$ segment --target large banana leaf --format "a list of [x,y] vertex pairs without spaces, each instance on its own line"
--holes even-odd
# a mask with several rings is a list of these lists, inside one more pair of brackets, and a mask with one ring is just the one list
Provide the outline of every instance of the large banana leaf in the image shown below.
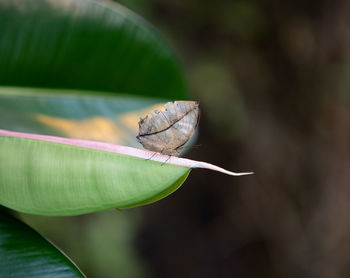
[[[73,215],[92,212],[110,208],[123,208],[147,204],[158,200],[176,190],[183,182],[189,173],[190,168],[206,168],[232,175],[242,175],[250,173],[233,173],[207,163],[158,154],[156,156],[152,153],[129,147],[91,141],[69,139],[58,137],[44,136],[0,130],[0,148],[3,150],[0,154],[0,204],[24,212],[45,215]],[[19,174],[11,172],[15,167]]]

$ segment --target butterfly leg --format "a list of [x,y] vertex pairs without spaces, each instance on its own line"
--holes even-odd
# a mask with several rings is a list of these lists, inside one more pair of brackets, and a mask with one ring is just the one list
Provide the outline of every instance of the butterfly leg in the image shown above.
[[145,160],[151,160],[157,153],[158,152],[154,152],[151,157],[150,157]]
[[171,155],[168,155],[168,158],[161,164],[164,165],[171,157]]
[[[163,162],[162,162],[161,166],[163,166],[171,157],[171,155],[168,155],[167,159]],[[166,155],[162,152],[165,152],[163,151],[167,149],[163,148],[160,153],[164,155]]]

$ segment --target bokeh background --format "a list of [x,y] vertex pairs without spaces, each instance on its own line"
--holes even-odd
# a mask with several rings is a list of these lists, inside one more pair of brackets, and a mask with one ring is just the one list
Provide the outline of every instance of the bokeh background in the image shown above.
[[300,0],[220,0],[216,1],[200,0],[122,0],[121,3],[145,18],[164,34],[179,55],[186,71],[192,99],[201,101],[202,114],[197,145],[185,155],[192,159],[207,161],[234,171],[254,171],[255,175],[236,178],[205,170],[193,170],[185,184],[172,195],[152,205],[123,211],[110,211],[76,217],[51,218],[23,215],[23,219],[50,239],[71,257],[89,277],[220,277],[251,278],[278,277],[337,278],[350,276],[350,45],[350,1],[343,0],[304,1]]

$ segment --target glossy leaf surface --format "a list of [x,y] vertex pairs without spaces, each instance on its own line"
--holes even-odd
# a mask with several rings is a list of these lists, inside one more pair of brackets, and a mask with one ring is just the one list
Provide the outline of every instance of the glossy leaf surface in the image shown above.
[[85,277],[69,259],[44,238],[25,224],[0,209],[0,277],[12,278],[16,277],[37,278],[51,277],[70,278]]
[[113,2],[86,0],[28,0],[24,1],[16,0],[9,1],[4,0],[0,2],[0,85],[33,87],[78,89],[115,92],[173,99],[181,99],[185,97],[186,91],[183,75],[177,59],[170,48],[160,35],[147,23],[141,18],[125,8]]

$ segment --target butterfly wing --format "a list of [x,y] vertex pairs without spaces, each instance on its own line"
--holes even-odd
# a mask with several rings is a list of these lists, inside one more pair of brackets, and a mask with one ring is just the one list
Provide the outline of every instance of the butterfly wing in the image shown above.
[[139,136],[137,136],[138,141],[147,149],[165,154],[178,156],[186,142],[192,137],[199,121],[199,103],[192,101],[177,101],[173,102],[169,102],[165,104],[165,111],[157,110],[153,111],[151,114],[140,120],[139,125]]

